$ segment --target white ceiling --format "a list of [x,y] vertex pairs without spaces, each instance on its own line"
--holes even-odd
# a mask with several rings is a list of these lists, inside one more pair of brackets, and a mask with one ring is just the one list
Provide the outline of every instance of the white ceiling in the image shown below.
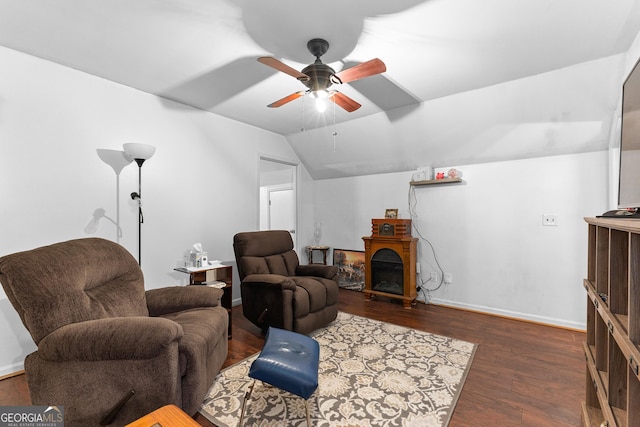
[[[608,131],[618,97],[621,61],[607,58],[627,51],[640,29],[640,3],[632,0],[376,0],[307,2],[298,0],[134,0],[0,0],[0,45],[11,48],[138,89],[284,135],[315,179],[412,169],[423,164],[439,165],[493,160],[580,151],[606,147]],[[315,60],[305,47],[309,38],[325,38],[331,45],[323,60],[337,70],[377,57],[385,61],[388,72],[338,87],[340,91],[360,102],[363,107],[353,113],[331,108],[319,119],[309,100],[302,98],[274,110],[265,105],[305,87],[293,78],[256,62],[257,56],[274,56],[298,70]],[[521,146],[504,145],[514,140],[525,140]],[[177,104],[165,101],[167,108],[180,108]],[[557,69],[551,78],[544,74]]]

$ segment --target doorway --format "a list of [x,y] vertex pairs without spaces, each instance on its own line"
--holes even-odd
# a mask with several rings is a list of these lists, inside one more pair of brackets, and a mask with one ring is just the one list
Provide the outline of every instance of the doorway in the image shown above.
[[259,157],[259,189],[260,199],[259,230],[287,230],[291,233],[295,249],[296,243],[297,216],[296,211],[296,186],[297,164],[265,157]]

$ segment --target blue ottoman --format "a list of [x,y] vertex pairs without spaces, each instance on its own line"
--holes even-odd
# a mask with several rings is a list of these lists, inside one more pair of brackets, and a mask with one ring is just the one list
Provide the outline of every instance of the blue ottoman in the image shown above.
[[318,387],[319,345],[314,339],[298,333],[281,329],[270,327],[267,332],[264,346],[260,354],[251,365],[249,376],[255,380],[246,394],[243,403],[240,423],[242,427],[246,403],[250,397],[256,380],[262,381],[280,389],[289,392],[305,399],[305,404],[307,420],[307,425],[310,426],[310,420],[309,409],[307,400]]

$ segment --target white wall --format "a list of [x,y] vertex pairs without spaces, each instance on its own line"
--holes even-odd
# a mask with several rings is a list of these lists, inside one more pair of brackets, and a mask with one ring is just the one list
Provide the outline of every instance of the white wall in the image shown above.
[[[557,156],[516,161],[457,166],[464,173],[465,185],[454,185],[415,187],[411,201],[416,215],[414,222],[420,233],[433,244],[439,262],[445,272],[453,274],[453,283],[429,294],[433,302],[581,329],[585,324],[585,300],[582,279],[586,271],[587,227],[582,218],[603,213],[607,206],[607,151],[584,154]],[[362,236],[371,235],[371,218],[382,218],[386,208],[399,208],[400,218],[409,218],[409,183],[412,172],[315,181],[315,220],[323,223],[323,243],[337,248],[363,250]],[[430,271],[439,271],[427,242],[419,241],[418,255],[424,280],[428,279]],[[542,227],[542,215],[549,213],[559,215],[559,227]],[[435,288],[428,282],[425,287]]]
[[[193,243],[201,241],[210,258],[233,262],[232,237],[236,232],[258,229],[258,156],[266,155],[298,162],[296,156],[281,136],[178,104],[111,82],[5,48],[0,48],[0,249],[0,256],[68,239],[88,237],[84,229],[97,208],[104,208],[107,216],[116,219],[116,177],[114,171],[97,156],[96,148],[121,150],[124,142],[142,142],[157,146],[156,154],[143,165],[143,213],[142,264],[147,288],[187,284],[187,275],[173,271]],[[0,375],[20,370],[25,357],[35,346],[3,292],[0,298],[0,343]],[[138,187],[137,165],[131,163],[120,174],[120,218],[123,235],[120,242],[137,258],[137,208],[128,195]],[[94,236],[116,240],[116,227],[104,218]],[[298,184],[302,191],[309,186],[310,178],[303,170]],[[233,299],[240,298],[236,287]]]

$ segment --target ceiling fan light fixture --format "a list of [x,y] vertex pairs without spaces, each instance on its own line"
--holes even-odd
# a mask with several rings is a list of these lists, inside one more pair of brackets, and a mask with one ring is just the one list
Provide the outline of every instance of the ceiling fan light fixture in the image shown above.
[[310,95],[315,101],[316,110],[320,113],[321,113],[325,112],[327,107],[326,104],[326,99],[328,99],[329,95],[327,91],[325,90],[318,90],[310,92]]
[[317,111],[320,113],[324,113],[326,110],[326,103],[325,99],[319,98],[318,97],[315,101]]
[[328,92],[325,90],[317,90],[311,92],[311,97],[317,100],[322,99],[327,99],[329,96]]

